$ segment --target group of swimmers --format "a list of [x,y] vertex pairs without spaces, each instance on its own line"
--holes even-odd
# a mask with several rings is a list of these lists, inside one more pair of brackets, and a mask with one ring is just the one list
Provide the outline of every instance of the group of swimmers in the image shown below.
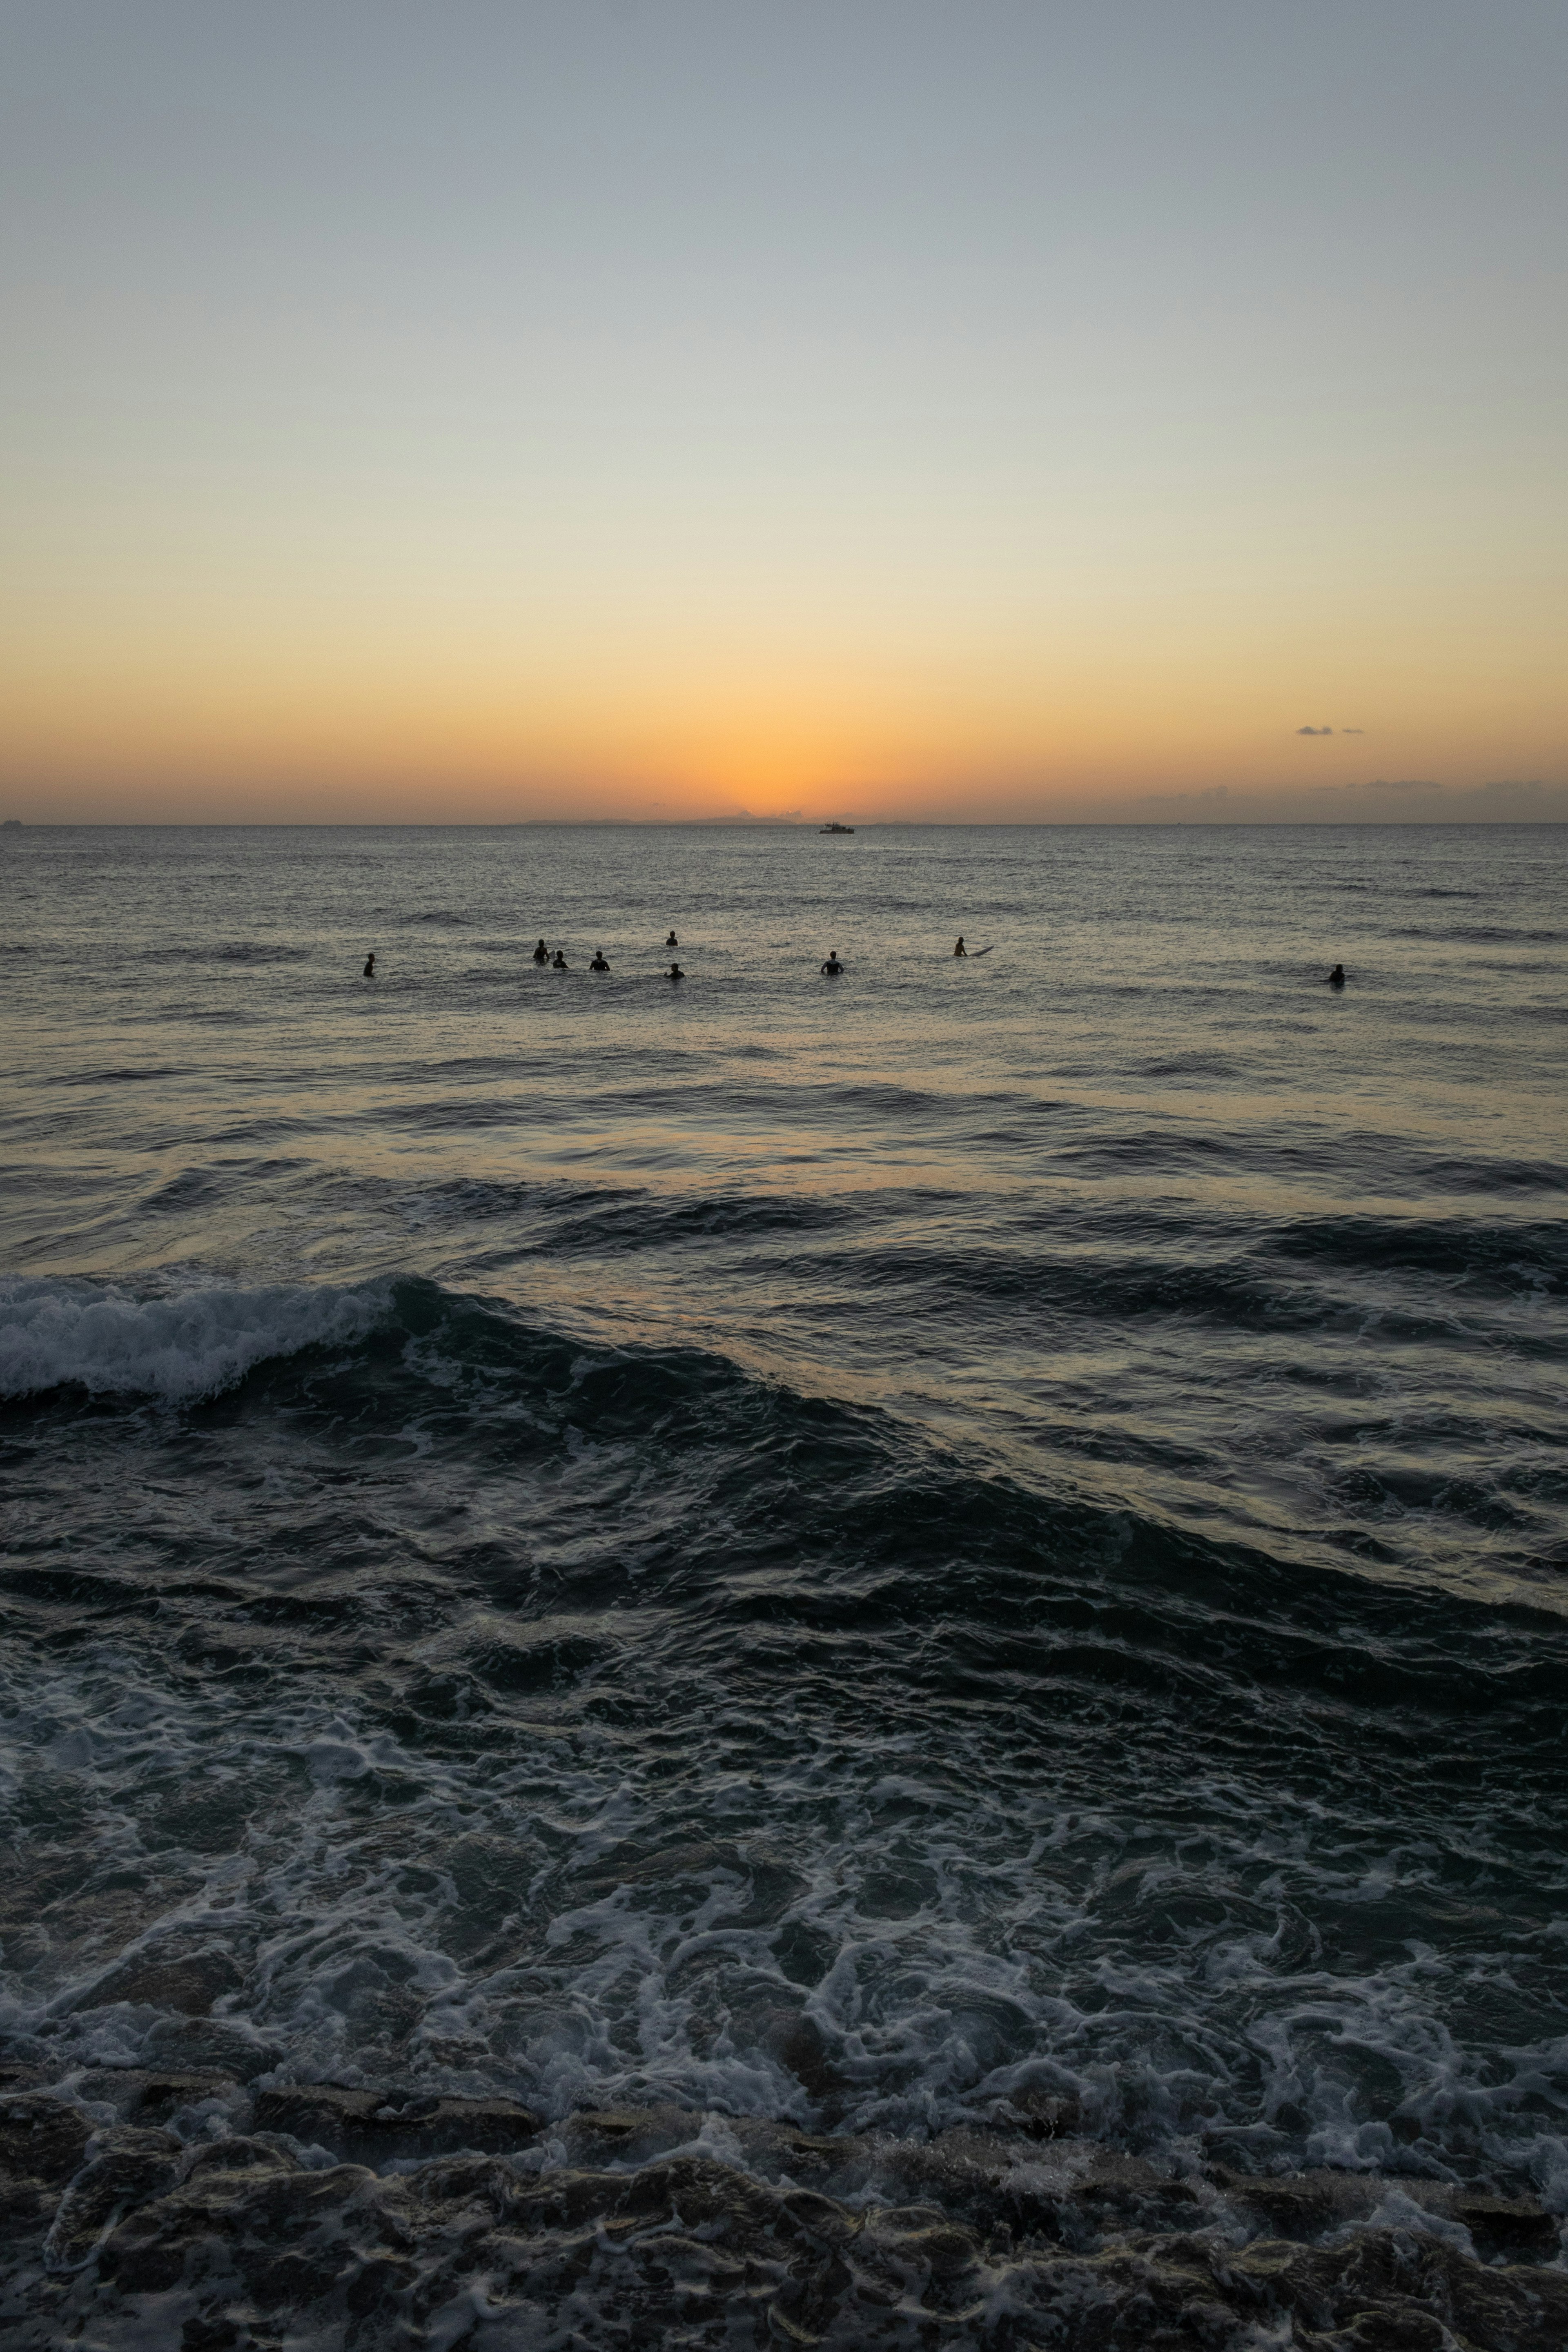
[[[539,940],[531,959],[535,966],[564,971],[570,969],[563,950],[558,946],[552,957],[542,936]],[[820,967],[822,975],[837,977],[846,970],[835,947]],[[595,973],[605,973],[612,970],[600,947],[587,968]],[[1342,963],[1337,963],[1328,976],[1327,985],[1338,989],[1347,984]],[[665,976],[673,981],[682,981],[686,976],[678,961],[672,961]],[[960,935],[952,952],[954,958],[969,958],[964,938]],[[375,978],[375,955],[371,951],[363,967],[363,978]],[[667,949],[678,949],[679,942],[672,929],[664,943]],[[987,948],[975,952],[983,955],[991,951]]]
[[[566,972],[571,969],[563,950],[558,946],[552,957],[545,940],[541,937],[531,958],[535,966]],[[823,974],[838,977],[845,969],[835,948],[821,967]],[[600,947],[587,968],[595,973],[606,973],[612,969]],[[671,962],[665,976],[677,982],[687,976],[678,961]],[[363,969],[363,977],[375,978],[375,953],[369,954]],[[665,942],[666,949],[679,949],[679,940],[672,929]],[[963,952],[961,941],[958,952]]]
[[[571,969],[563,950],[559,946],[552,958],[544,938],[540,938],[531,960],[536,966],[564,971]],[[587,968],[596,973],[608,972],[611,969],[601,946]],[[686,975],[678,961],[672,961],[665,976],[673,981],[683,980]],[[679,942],[672,929],[665,942],[666,949],[678,949]]]

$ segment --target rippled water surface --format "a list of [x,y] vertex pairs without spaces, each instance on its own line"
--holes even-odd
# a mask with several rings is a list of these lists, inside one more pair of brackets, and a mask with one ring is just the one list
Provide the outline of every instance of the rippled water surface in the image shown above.
[[[1568,2208],[1564,1114],[1568,837],[1554,828],[1136,829],[48,831],[5,835],[4,1468],[5,2023],[13,2049],[58,2070],[180,2055],[255,2078],[509,2092],[553,2116],[620,2100],[919,2138],[1035,2090],[1119,2147],[1511,2182]],[[541,931],[572,969],[533,967]],[[687,980],[661,978],[671,925]]]

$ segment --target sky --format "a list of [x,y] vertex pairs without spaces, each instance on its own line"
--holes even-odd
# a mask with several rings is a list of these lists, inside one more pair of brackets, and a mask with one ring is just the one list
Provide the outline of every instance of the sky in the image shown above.
[[995,821],[1568,816],[1568,10],[1550,0],[0,0],[0,813],[33,821],[425,821],[721,816]]

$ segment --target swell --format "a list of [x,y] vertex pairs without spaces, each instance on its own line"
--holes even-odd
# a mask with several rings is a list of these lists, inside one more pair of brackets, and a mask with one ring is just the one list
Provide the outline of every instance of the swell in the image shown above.
[[[553,1463],[555,1480],[569,1485],[584,1461],[605,1500],[645,1497],[658,1481],[683,1492],[679,1564],[669,1563],[663,1590],[710,1589],[704,1562],[733,1559],[743,1529],[746,1559],[768,1569],[767,1598],[737,1609],[787,1610],[801,1580],[772,1572],[790,1557],[831,1552],[837,1563],[830,1606],[898,1612],[939,1601],[950,1578],[1014,1626],[1012,1595],[1037,1606],[1060,1565],[1170,1594],[1192,1580],[1197,1625],[1242,1579],[1269,1621],[1320,1610],[1331,1623],[1346,1601],[1337,1577],[1312,1580],[1254,1549],[1194,1539],[1162,1522],[975,1467],[901,1420],[749,1373],[726,1357],[696,1349],[592,1345],[536,1324],[500,1302],[448,1291],[426,1278],[382,1279],[353,1286],[210,1286],[148,1298],[100,1283],[14,1276],[0,1284],[0,1382],[12,1441],[73,1430],[107,1446],[126,1414],[140,1435],[195,1457],[244,1447],[287,1425],[299,1450],[330,1461],[344,1449],[491,1482]],[[1554,1228],[1484,1233],[1467,1245],[1421,1227],[1404,1230],[1412,1266],[1527,1291],[1557,1278],[1564,1249]],[[1221,1265],[1128,1273],[1124,1296],[1110,1287],[1110,1268],[1090,1256],[1071,1276],[1119,1313],[1186,1302],[1189,1286],[1227,1315],[1236,1312]],[[795,1234],[832,1219],[768,1209],[754,1220],[688,1209],[658,1213],[658,1233]],[[1365,1623],[1385,1610],[1410,1630],[1430,1611],[1443,1627],[1455,1602],[1405,1591],[1357,1595]],[[955,1281],[960,1269],[939,1252],[877,1253],[877,1280]],[[1291,1228],[1283,1243],[1304,1256],[1348,1255],[1341,1226]],[[962,1261],[976,1296],[992,1281],[1011,1293],[1032,1263]],[[1356,1232],[1369,1262],[1378,1265],[1390,1243],[1375,1227]],[[180,1411],[175,1421],[147,1422],[151,1402]]]
[[205,964],[244,965],[300,962],[310,960],[315,951],[312,948],[279,941],[211,941],[174,946],[142,948],[140,960],[149,964]]
[[[197,1664],[262,1676],[331,1669],[346,1635],[358,1667],[405,1676],[404,1637],[418,1629],[489,1712],[543,1687],[570,1694],[569,1712],[644,1724],[703,1706],[715,1690],[763,1709],[789,1689],[833,1710],[871,1673],[868,1720],[900,1706],[1040,1707],[1094,1733],[1141,1710],[1163,1738],[1240,1760],[1270,1738],[1337,1778],[1380,1753],[1401,1773],[1418,1750],[1428,1775],[1468,1772],[1473,1724],[1486,1718],[1500,1758],[1532,1789],[1560,1786],[1550,1728],[1568,1693],[1557,1621],[1429,1592],[1358,1584],[1142,1514],[981,1472],[886,1414],[800,1393],[695,1349],[589,1349],[488,1304],[414,1281],[339,1291],[203,1292],[142,1304],[25,1284],[6,1339],[7,1383],[44,1392],[9,1413],[11,1443],[41,1465],[53,1435],[74,1465],[73,1536],[66,1559],[44,1517],[14,1545],[4,1588],[35,1629],[158,1615]],[[264,1496],[283,1430],[292,1492],[249,1525],[205,1526],[211,1490]],[[500,1612],[490,1633],[463,1639],[451,1629],[471,1606]]]

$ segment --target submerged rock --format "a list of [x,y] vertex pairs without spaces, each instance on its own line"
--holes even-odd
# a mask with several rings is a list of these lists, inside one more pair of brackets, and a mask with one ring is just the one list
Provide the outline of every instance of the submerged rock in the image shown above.
[[241,1987],[245,1973],[226,1951],[212,1950],[183,1955],[147,1955],[126,1960],[97,1982],[77,2005],[100,2007],[121,2002],[143,2005],[189,2018],[206,2018],[217,1999]]
[[540,2117],[521,2105],[506,2099],[406,2095],[308,2084],[258,2092],[251,2119],[258,2129],[286,2133],[301,2141],[324,2145],[374,2165],[399,2158],[433,2156],[469,2148],[498,2151],[520,2148],[535,2139],[542,2128]]
[[75,2106],[44,2094],[26,2092],[0,2095],[0,2225],[8,2236],[24,2236],[30,2223],[46,2230],[56,2212],[61,2190],[85,2160],[94,2128],[90,2120]]
[[869,2137],[835,2138],[739,2117],[714,2124],[671,2107],[582,2112],[549,2127],[516,2103],[305,2085],[245,2093],[228,2081],[145,2074],[123,2082],[115,2112],[234,2117],[227,2136],[190,2140],[144,2122],[101,2123],[68,2096],[18,2090],[0,2097],[0,2188],[7,2212],[0,2322],[16,2352],[166,2345],[182,2352],[279,2352],[290,2341],[337,2352],[433,2342],[503,2352],[567,2342],[585,2352],[635,2346],[956,2347],[956,2352],[1247,2352],[1287,2340],[1317,2352],[1533,2352],[1568,2341],[1568,2275],[1555,2264],[1557,2224],[1531,2201],[1357,2175],[1180,2177],[1087,2141],[970,2129],[919,2145]]

